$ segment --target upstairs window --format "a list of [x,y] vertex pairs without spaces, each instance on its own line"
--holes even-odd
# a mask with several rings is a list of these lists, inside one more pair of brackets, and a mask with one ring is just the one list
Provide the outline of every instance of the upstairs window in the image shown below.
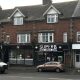
[[17,43],[30,43],[30,34],[18,34],[17,37]]
[[23,25],[23,17],[14,17],[14,25]]
[[63,35],[63,42],[66,43],[67,43],[67,32],[64,32]]
[[48,14],[47,17],[47,23],[57,23],[58,21],[58,14]]
[[50,43],[54,42],[54,34],[52,33],[39,33],[38,36],[38,42],[41,43]]
[[77,32],[77,42],[80,42],[80,32]]

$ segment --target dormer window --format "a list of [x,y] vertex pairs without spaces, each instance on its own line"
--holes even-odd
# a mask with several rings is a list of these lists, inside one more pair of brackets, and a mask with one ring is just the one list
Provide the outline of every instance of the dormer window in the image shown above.
[[14,17],[14,25],[23,25],[23,17]]
[[47,23],[57,23],[58,21],[58,14],[57,13],[55,14],[47,14]]
[[11,17],[13,21],[13,25],[23,25],[23,21],[25,20],[23,20],[25,16],[21,11],[17,8],[10,17],[11,20]]

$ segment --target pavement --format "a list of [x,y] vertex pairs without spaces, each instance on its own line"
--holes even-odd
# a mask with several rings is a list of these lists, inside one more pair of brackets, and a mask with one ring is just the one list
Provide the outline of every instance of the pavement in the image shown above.
[[[19,72],[36,72],[36,70],[37,72],[36,67],[32,66],[9,66],[8,70],[9,68],[9,72],[10,71],[14,72],[12,71],[16,72],[14,71]],[[65,74],[76,75],[80,75],[80,69],[68,68],[67,70],[66,68]]]
[[37,71],[36,68],[37,67],[29,66],[9,66],[8,70],[14,72],[33,72]]

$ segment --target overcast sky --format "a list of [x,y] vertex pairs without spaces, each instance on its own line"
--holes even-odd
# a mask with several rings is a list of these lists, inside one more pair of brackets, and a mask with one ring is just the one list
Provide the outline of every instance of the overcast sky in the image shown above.
[[[2,8],[3,9],[7,9],[14,8],[16,6],[26,6],[33,5],[42,4],[42,0],[0,0],[0,5]],[[72,0],[51,0],[55,3],[55,2],[59,2],[70,1],[74,1]]]

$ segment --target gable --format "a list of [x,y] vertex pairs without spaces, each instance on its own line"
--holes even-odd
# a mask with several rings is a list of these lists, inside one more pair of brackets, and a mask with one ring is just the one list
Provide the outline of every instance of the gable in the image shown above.
[[21,16],[25,17],[19,9],[17,8],[12,14],[10,17],[11,19],[14,15],[14,17],[18,17]]
[[52,7],[47,13],[48,14],[52,14],[57,13]]
[[44,13],[43,16],[46,14],[52,14],[56,13],[61,14],[52,4]]
[[18,17],[23,16],[19,13],[21,12],[16,12],[14,15],[14,17]]

